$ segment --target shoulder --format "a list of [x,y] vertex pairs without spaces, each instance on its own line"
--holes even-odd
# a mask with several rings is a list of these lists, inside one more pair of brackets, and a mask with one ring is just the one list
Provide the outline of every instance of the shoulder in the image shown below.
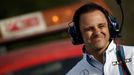
[[134,48],[134,46],[128,45],[121,45],[124,47],[130,48]]
[[77,73],[79,71],[79,67],[80,67],[83,61],[83,59],[81,59],[70,71],[65,75],[76,75],[76,71]]
[[123,48],[126,56],[129,56],[134,57],[134,46],[131,46],[123,45]]
[[130,51],[134,51],[134,46],[122,45],[124,49],[125,50]]
[[84,66],[86,63],[87,62],[83,59],[85,58],[81,59],[69,72],[65,75],[79,75],[79,72],[84,68],[86,67]]

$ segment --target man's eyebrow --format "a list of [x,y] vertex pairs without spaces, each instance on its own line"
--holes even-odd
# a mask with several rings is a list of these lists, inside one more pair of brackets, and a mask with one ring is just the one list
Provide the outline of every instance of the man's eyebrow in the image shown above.
[[97,25],[102,25],[106,26],[106,23],[101,23]]

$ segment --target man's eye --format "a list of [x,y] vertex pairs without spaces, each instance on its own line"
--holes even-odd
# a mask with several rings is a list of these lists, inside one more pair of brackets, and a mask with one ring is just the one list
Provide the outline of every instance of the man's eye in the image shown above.
[[100,27],[98,28],[104,28],[106,26],[102,24],[98,26]]
[[91,31],[93,29],[91,28],[84,28],[84,31]]

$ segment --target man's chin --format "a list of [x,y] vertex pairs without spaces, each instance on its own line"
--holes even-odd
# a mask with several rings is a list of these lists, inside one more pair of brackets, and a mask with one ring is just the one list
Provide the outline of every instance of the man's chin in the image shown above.
[[95,45],[100,45],[105,41],[103,41],[99,39],[98,40],[94,40],[93,43]]
[[98,43],[94,43],[94,46],[97,48],[102,48],[103,46],[103,42],[96,42]]

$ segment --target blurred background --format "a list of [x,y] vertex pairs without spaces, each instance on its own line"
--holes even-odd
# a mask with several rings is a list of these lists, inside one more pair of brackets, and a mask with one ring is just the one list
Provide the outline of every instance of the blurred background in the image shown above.
[[[96,2],[100,4],[115,16],[119,22],[120,24],[121,22],[121,12],[119,7],[116,2],[116,0],[20,0],[22,1],[14,0],[0,0],[0,75],[65,75],[82,57],[82,53],[81,49],[82,45],[73,46],[69,37],[68,32],[67,34],[68,23],[70,23],[73,15],[76,9],[77,9],[82,5],[86,3],[91,1]],[[126,1],[128,0],[122,0],[122,6],[124,10],[124,14],[125,18],[123,27],[122,32],[122,37],[121,39],[123,44],[130,45],[134,45],[134,39],[133,41],[134,36],[133,31],[134,25],[131,24],[133,24],[134,14],[133,16],[134,11],[133,6],[134,1],[132,0]]]

